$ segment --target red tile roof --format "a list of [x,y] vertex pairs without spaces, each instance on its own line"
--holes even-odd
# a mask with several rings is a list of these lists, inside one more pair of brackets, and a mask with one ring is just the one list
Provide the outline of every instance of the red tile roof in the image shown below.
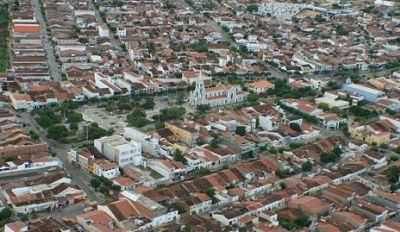
[[39,24],[14,24],[13,31],[19,33],[35,33],[40,32],[40,28]]

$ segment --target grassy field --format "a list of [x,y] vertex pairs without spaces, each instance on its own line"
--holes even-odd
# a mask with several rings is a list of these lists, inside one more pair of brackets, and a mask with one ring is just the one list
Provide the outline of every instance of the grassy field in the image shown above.
[[6,5],[0,5],[0,73],[5,73],[8,67],[8,39],[9,33],[8,29],[9,21],[8,6]]

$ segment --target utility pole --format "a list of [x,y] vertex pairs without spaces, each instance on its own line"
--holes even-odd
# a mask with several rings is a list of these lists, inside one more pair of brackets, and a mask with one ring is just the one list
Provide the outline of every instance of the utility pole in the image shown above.
[[89,126],[86,122],[86,141],[88,145],[89,143]]

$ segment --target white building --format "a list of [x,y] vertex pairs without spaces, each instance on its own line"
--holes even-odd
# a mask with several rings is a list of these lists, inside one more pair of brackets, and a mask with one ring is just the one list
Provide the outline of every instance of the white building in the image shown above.
[[98,33],[99,37],[108,37],[110,36],[110,32],[107,26],[105,25],[98,25]]
[[206,75],[200,70],[187,70],[182,72],[182,80],[191,85],[196,82],[199,81],[210,81],[212,78],[210,76]]
[[330,108],[347,109],[350,105],[351,104],[347,101],[342,100],[338,99],[339,95],[334,93],[329,92],[325,92],[324,96],[319,98],[316,98],[315,100],[316,104],[321,104],[321,103],[325,104]]
[[112,135],[114,136],[105,137],[95,140],[94,143],[95,148],[110,160],[115,162],[121,167],[131,164],[136,166],[141,165],[143,161],[141,153],[142,153],[142,149],[141,144],[134,141],[129,141],[125,140],[122,136],[116,135]]
[[108,89],[108,92],[109,90],[111,96],[122,93],[122,90],[117,86],[112,83],[109,77],[106,76],[101,73],[97,72],[94,73],[95,83],[96,87],[100,89]]
[[107,160],[96,160],[93,165],[94,174],[98,176],[100,176],[104,177],[108,179],[112,179],[116,177],[120,176],[120,173],[118,165],[114,163]]
[[182,163],[166,159],[155,159],[150,161],[148,166],[155,171],[165,177],[167,177],[170,179],[178,179],[186,174],[186,169],[184,165]]
[[32,99],[29,95],[16,93],[14,94],[9,94],[9,99],[10,97],[11,104],[15,110],[27,110],[29,111],[33,109],[34,107],[34,103]]
[[164,155],[168,153],[168,151],[164,150],[161,146],[159,140],[159,138],[155,137],[155,136],[144,133],[141,131],[132,127],[127,127],[125,128],[124,129],[124,137],[129,140],[133,140],[138,142],[142,145],[142,149],[144,153],[145,152],[155,156]]
[[196,86],[195,90],[191,93],[190,100],[191,105],[195,106],[202,105],[208,105],[214,107],[237,103],[242,102],[247,98],[248,93],[243,91],[239,85],[229,85],[219,84],[213,87],[206,88],[203,81],[196,81]]

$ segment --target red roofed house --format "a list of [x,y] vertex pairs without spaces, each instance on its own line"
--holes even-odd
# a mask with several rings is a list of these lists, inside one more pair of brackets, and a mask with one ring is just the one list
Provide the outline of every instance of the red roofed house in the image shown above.
[[13,27],[13,32],[16,33],[36,33],[40,32],[40,25],[38,24],[14,24]]
[[249,83],[248,88],[256,93],[261,93],[266,91],[271,88],[274,88],[274,84],[267,80],[258,80],[251,83]]

